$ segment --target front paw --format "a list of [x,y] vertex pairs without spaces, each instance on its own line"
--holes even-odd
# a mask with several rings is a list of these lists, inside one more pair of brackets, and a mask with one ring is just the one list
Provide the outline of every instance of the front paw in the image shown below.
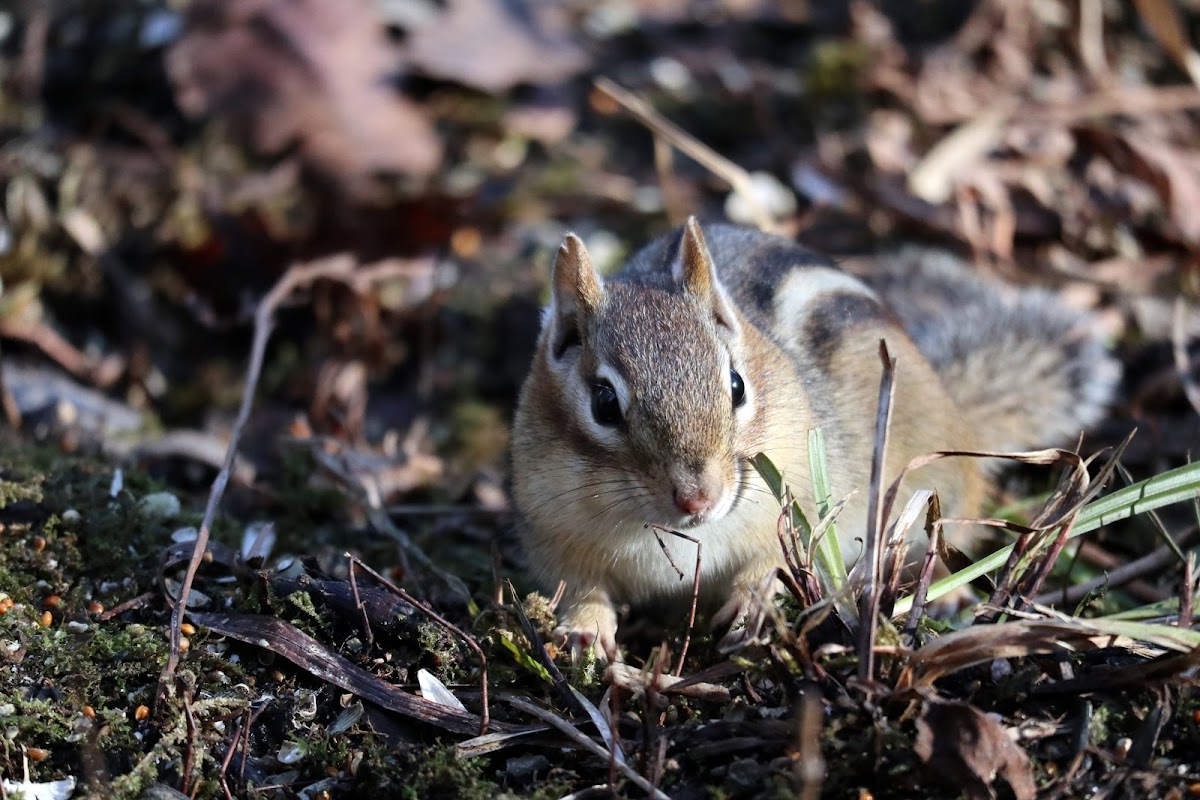
[[557,640],[565,642],[565,646],[571,655],[572,661],[578,663],[587,650],[591,650],[597,659],[603,662],[620,660],[616,641],[617,619],[615,611],[610,605],[599,602],[584,602],[576,605],[569,609],[562,625],[555,629],[554,634]]
[[753,588],[744,582],[736,585],[729,598],[711,618],[711,629],[715,631],[727,630],[717,645],[720,653],[728,653],[738,650],[759,639],[765,626],[767,611],[763,604],[770,603],[778,588],[776,580],[770,578],[760,581],[758,586]]

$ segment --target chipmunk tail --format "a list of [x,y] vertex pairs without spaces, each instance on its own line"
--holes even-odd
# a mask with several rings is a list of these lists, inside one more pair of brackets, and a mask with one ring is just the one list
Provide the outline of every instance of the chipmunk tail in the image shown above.
[[1065,307],[1053,293],[1038,289],[1018,289],[975,273],[951,254],[910,247],[881,262],[882,271],[866,279],[900,319],[909,334],[940,375],[946,387],[979,432],[982,445],[992,451],[1015,451],[1071,444],[1083,430],[1103,419],[1115,395],[1121,378],[1120,364],[1100,340],[1091,316]]

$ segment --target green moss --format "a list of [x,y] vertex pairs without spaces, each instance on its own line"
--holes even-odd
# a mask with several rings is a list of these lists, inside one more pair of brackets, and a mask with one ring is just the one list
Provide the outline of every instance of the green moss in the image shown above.
[[31,480],[17,481],[0,479],[0,508],[6,507],[11,503],[22,501],[31,501],[39,504],[42,499],[41,480],[36,478]]

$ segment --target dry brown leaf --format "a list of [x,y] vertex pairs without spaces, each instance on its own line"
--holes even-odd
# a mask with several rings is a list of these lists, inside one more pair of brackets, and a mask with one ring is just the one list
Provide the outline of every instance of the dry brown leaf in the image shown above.
[[993,800],[997,795],[992,786],[997,777],[1007,782],[1016,800],[1033,800],[1036,796],[1036,788],[1029,759],[1022,749],[1011,740],[1001,722],[966,703],[927,701],[916,724],[918,732],[914,750],[919,757],[947,779],[960,787],[970,800]]
[[657,674],[625,664],[615,663],[609,666],[606,672],[606,680],[626,691],[630,692],[640,698],[650,687],[660,694],[675,694],[718,703],[728,703],[730,695],[729,689],[717,684],[700,681],[694,681],[662,673]]
[[929,203],[942,203],[949,199],[963,170],[975,164],[999,143],[1010,115],[1016,106],[1016,101],[1010,98],[1001,101],[949,134],[930,150],[909,174],[908,185],[913,194]]
[[[214,633],[270,650],[287,659],[319,679],[397,713],[429,724],[448,732],[471,735],[479,733],[481,725],[480,717],[429,700],[421,696],[409,693],[358,666],[322,643],[304,633],[286,621],[263,615],[241,614],[216,614],[188,612],[192,621]],[[514,726],[497,722],[491,725],[492,729],[501,732],[514,730]]]
[[1200,646],[1200,633],[1171,626],[1136,623],[1106,619],[1089,620],[1061,616],[1049,619],[1026,619],[991,625],[975,625],[942,636],[911,653],[896,683],[897,692],[931,686],[942,677],[963,669],[1003,658],[1020,658],[1032,655],[1077,652],[1102,648],[1121,648],[1150,658],[1166,650],[1187,653]]
[[187,31],[168,53],[167,64],[180,107],[189,115],[222,115],[246,131],[258,151],[272,155],[297,142],[309,163],[354,193],[365,188],[363,182],[373,174],[388,171],[422,176],[432,173],[441,162],[441,142],[420,109],[389,83],[401,64],[398,50],[389,41],[372,0],[197,0],[191,7]]
[[1135,0],[1134,4],[1143,21],[1157,39],[1167,53],[1189,76],[1195,85],[1200,86],[1200,55],[1190,46],[1184,24],[1173,0]]
[[427,24],[410,32],[408,55],[411,63],[433,76],[455,81],[488,92],[502,92],[522,83],[557,83],[577,73],[587,65],[587,58],[581,49],[571,41],[552,38],[537,26],[526,5],[502,0],[448,0],[445,11]]
[[1195,213],[1200,206],[1200,156],[1157,138],[1135,133],[1127,133],[1122,137],[1133,153],[1135,172],[1145,173],[1137,175],[1154,185],[1162,197],[1171,221],[1184,242],[1193,247],[1200,246],[1200,214]]

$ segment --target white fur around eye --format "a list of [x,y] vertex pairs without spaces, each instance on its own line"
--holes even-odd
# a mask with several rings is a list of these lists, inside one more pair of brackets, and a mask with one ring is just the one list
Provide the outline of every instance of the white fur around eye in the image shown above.
[[595,421],[592,409],[592,384],[594,379],[606,380],[612,385],[616,393],[622,417],[626,415],[630,406],[630,396],[628,386],[616,370],[605,364],[600,364],[594,376],[582,375],[577,383],[579,390],[576,403],[578,418],[584,421],[586,428],[596,440],[610,446],[615,445],[621,441],[621,432],[617,426],[602,425]]
[[605,364],[601,364],[597,367],[596,374],[597,378],[608,381],[613,387],[616,392],[622,415],[626,414],[630,406],[630,397],[628,387],[618,371]]
[[732,401],[732,376],[731,371],[736,371],[741,378],[744,390],[744,399],[741,405],[734,407],[734,418],[736,423],[740,425],[744,424],[753,417],[754,392],[752,382],[752,377],[748,373],[743,363],[739,363],[740,359],[735,360],[729,352],[723,352],[723,370],[726,392]]

